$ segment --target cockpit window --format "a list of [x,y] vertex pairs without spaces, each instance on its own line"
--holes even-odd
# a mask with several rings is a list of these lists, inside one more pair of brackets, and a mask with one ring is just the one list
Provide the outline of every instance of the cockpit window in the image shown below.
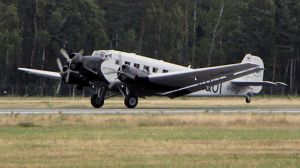
[[94,52],[93,55],[93,56],[98,57],[99,55],[99,53],[98,52]]
[[104,59],[111,59],[112,58],[112,54],[106,54],[108,55],[104,55]]
[[116,65],[120,65],[120,61],[119,60],[115,60],[115,63]]
[[105,54],[106,53],[102,52],[100,53],[100,57],[104,58]]
[[127,65],[130,65],[131,63],[127,61],[125,61],[126,66]]
[[112,58],[112,54],[109,54],[105,52],[97,52],[92,56],[98,56],[105,60],[108,60]]

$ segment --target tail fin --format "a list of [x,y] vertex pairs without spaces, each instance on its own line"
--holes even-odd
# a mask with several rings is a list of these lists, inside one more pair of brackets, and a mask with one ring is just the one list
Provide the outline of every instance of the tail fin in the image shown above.
[[[247,54],[242,61],[242,63],[248,63],[257,64],[259,67],[260,68],[264,69],[264,65],[263,61],[260,57],[251,55],[252,54]],[[259,72],[248,75],[241,78],[238,79],[240,80],[252,82],[262,82],[263,80],[264,71],[262,70],[263,71],[259,71]]]
[[[264,71],[262,69],[261,71],[244,76],[240,78],[238,78],[232,81],[232,84],[237,85],[244,86],[248,86],[248,88],[249,92],[254,93],[258,93],[262,90],[263,80]],[[247,54],[242,61],[242,63],[248,63],[257,64],[260,68],[264,69],[264,64],[261,58],[257,56],[254,56],[250,54]]]
[[258,65],[262,70],[258,72],[247,75],[236,79],[231,81],[232,84],[235,85],[242,86],[246,86],[247,88],[247,93],[253,93],[257,94],[261,91],[263,86],[276,86],[283,87],[287,86],[286,84],[281,82],[277,82],[263,81],[264,71],[264,64],[261,58],[256,56],[250,55],[252,54],[247,54],[244,58],[242,62],[243,63],[250,63]]

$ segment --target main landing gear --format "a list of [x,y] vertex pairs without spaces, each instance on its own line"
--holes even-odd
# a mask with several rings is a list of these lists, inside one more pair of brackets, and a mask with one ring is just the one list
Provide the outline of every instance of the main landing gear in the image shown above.
[[91,103],[94,108],[101,108],[104,104],[105,95],[106,91],[106,87],[102,87],[98,89],[97,90],[97,94],[96,94],[91,97]]
[[130,95],[125,96],[124,103],[126,106],[126,107],[131,108],[135,108],[137,106],[138,102],[138,97],[133,94],[128,94]]
[[[123,88],[119,88],[120,91],[124,98],[124,104],[125,104],[127,108],[135,108],[137,106],[138,102],[138,97],[134,94],[126,87],[127,88],[121,87]],[[107,98],[109,98],[118,95],[118,94],[105,98],[105,94],[107,89],[106,87],[99,87],[101,88],[97,89],[97,94],[93,95],[91,98],[91,103],[94,108],[101,108],[104,104],[104,100]]]
[[123,88],[119,88],[120,91],[124,98],[124,104],[125,104],[127,108],[135,108],[137,106],[138,102],[138,98],[135,94],[131,93],[129,89],[127,87],[125,88],[121,87]]

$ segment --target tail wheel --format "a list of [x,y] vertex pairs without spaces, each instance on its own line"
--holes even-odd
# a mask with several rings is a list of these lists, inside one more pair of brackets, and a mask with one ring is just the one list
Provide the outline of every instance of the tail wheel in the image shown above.
[[104,99],[100,98],[99,98],[97,94],[96,94],[92,96],[91,99],[91,103],[94,108],[101,108],[104,104]]
[[124,105],[125,104],[127,108],[135,108],[137,106],[138,102],[138,97],[133,94],[130,94],[126,96],[124,101]]
[[246,102],[247,103],[251,103],[251,96],[247,95],[245,98]]

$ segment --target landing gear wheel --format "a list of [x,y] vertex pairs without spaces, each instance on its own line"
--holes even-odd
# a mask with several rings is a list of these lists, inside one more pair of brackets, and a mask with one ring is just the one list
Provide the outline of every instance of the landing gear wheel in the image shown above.
[[246,103],[251,103],[251,96],[247,95],[245,99],[246,101]]
[[103,106],[104,104],[104,99],[99,98],[97,94],[96,94],[92,96],[91,99],[91,103],[94,108],[99,108]]
[[138,97],[132,94],[130,94],[126,96],[124,101],[124,105],[125,104],[127,108],[135,108],[137,106],[138,102]]

